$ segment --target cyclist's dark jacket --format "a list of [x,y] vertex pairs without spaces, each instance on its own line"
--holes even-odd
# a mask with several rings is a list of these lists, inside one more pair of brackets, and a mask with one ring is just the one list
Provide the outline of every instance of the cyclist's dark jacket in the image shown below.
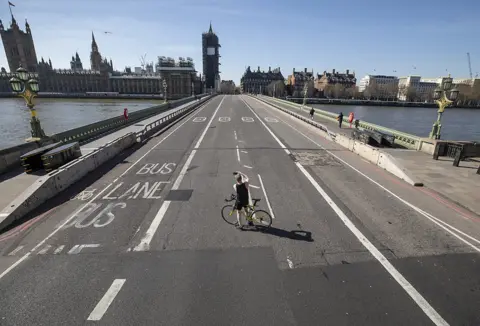
[[237,201],[237,205],[238,204],[242,206],[247,206],[249,202],[249,199],[248,190],[244,182],[241,184],[236,184]]

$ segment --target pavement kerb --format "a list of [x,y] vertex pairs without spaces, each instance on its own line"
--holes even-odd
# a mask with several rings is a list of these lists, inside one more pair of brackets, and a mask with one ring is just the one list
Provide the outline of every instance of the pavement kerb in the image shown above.
[[[95,150],[61,167],[38,179],[20,195],[16,198],[5,208],[0,213],[0,231],[6,228],[32,211],[41,204],[57,195],[64,190],[81,179],[89,173],[127,149],[139,142],[137,133],[131,132],[127,134],[107,143]],[[165,122],[173,123],[213,97],[208,98],[198,101],[189,108],[175,114]],[[166,126],[164,122],[148,130],[150,136],[154,131],[158,131]]]
[[380,149],[358,141],[351,138],[344,134],[335,133],[329,130],[328,127],[320,123],[307,118],[289,110],[281,107],[260,97],[250,96],[255,99],[256,99],[297,118],[323,131],[322,136],[329,140],[337,143],[358,155],[368,161],[378,166],[399,178],[400,179],[413,186],[423,186],[423,182],[419,180],[411,173],[399,162],[390,154],[385,152]]

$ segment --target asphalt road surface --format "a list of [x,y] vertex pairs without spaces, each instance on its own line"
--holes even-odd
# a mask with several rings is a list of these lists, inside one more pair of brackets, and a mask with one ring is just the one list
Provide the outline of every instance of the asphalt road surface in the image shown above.
[[[250,97],[220,95],[143,145],[125,153],[41,207],[20,225],[0,235],[0,325],[363,325],[480,325],[480,218],[425,190],[411,187],[326,139],[314,128]],[[233,190],[233,170],[249,175],[252,198],[262,198],[258,206],[274,215],[272,227],[266,231],[250,229],[239,230],[221,220],[220,210]]]

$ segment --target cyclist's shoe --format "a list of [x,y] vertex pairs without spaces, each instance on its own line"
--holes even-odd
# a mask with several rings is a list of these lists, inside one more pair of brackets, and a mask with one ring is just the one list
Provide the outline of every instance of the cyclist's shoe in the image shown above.
[[248,221],[248,226],[254,226],[254,225],[252,221]]

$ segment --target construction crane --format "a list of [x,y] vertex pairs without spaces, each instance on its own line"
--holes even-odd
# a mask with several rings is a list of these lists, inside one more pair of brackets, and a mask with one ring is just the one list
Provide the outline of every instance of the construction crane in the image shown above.
[[467,51],[467,56],[469,69],[470,79],[473,79],[473,77],[471,65],[470,53],[468,52]]
[[140,61],[142,69],[143,71],[145,68],[146,62],[145,60],[147,53],[144,54],[144,55],[140,57]]

